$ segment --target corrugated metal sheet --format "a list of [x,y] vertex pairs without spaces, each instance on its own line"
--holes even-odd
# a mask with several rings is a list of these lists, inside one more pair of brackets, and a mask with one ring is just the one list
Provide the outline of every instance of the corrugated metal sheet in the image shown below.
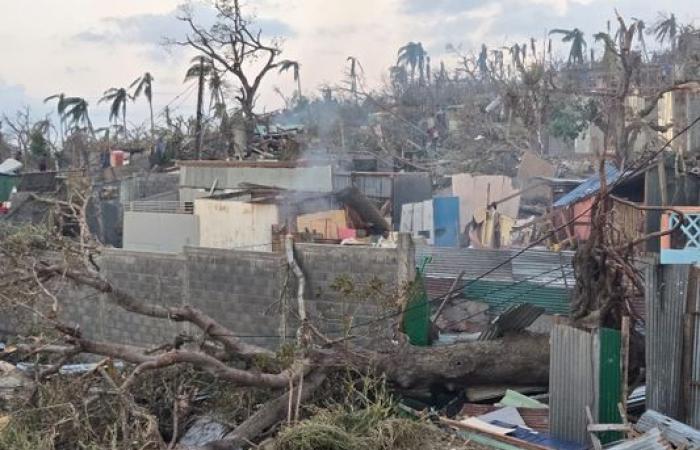
[[[618,406],[622,399],[622,382],[620,352],[621,344],[621,334],[619,330],[603,328],[598,330],[600,346],[599,344],[599,396],[598,422],[607,424],[622,423]],[[618,432],[605,432],[598,435],[602,443],[610,443],[623,438],[622,434]]]
[[645,271],[646,301],[646,367],[647,389],[647,407],[659,411],[672,417],[681,417],[681,379],[683,348],[683,325],[689,274],[689,265],[673,265],[661,266],[649,265]]
[[180,170],[180,188],[211,189],[212,185],[219,189],[238,189],[241,184],[248,183],[285,189],[309,192],[333,192],[333,185],[332,168],[328,166],[310,167],[298,167],[290,168],[265,165],[245,166],[211,165],[203,164],[187,164],[182,166]]
[[393,186],[393,179],[396,174],[390,173],[367,173],[355,172],[351,174],[352,185],[358,188],[362,193],[371,198],[388,200],[392,198]]
[[569,315],[570,309],[571,290],[553,287],[533,282],[505,282],[485,280],[476,280],[468,283],[464,290],[465,297],[469,299],[483,302],[489,304],[493,312],[500,312],[509,306],[526,303],[542,308],[549,314],[560,314]]
[[594,334],[567,326],[558,325],[552,330],[551,337],[550,364],[550,380],[549,384],[550,398],[550,432],[553,437],[580,443],[590,442],[587,430],[586,406],[590,407],[595,421],[597,408],[596,383],[598,370],[596,361],[597,350],[596,338]]
[[608,450],[666,450],[671,448],[662,436],[661,432],[658,428],[654,428],[641,436],[635,439],[622,442],[621,443],[608,448]]
[[[700,317],[700,288],[696,281],[695,291],[691,292],[688,309],[690,325],[692,330],[692,347],[687,350],[692,355],[690,365],[690,378],[686,383],[688,390],[687,423],[692,427],[700,428],[700,320],[697,319]],[[698,273],[697,269],[693,269],[693,275],[697,281]]]
[[[524,408],[520,407],[516,409],[521,416],[526,425],[536,431],[543,432],[549,432],[549,412],[547,409],[539,408]],[[494,411],[500,408],[493,405],[484,404],[466,403],[463,407],[460,413],[460,416],[465,417],[477,417]]]
[[[539,250],[528,250],[512,259],[521,250],[513,249],[485,249],[443,248],[427,246],[416,246],[416,261],[421,261],[425,256],[433,259],[426,267],[426,287],[430,298],[436,298],[449,290],[453,281],[461,271],[465,271],[464,284],[469,284],[469,294],[482,301],[489,300],[497,312],[512,304],[528,303],[545,308],[548,313],[559,314],[568,314],[571,289],[576,285],[571,263],[574,252],[564,252],[558,253]],[[484,273],[498,266],[496,270],[483,277]]]
[[416,246],[416,261],[421,261],[423,257],[432,257],[432,262],[426,266],[426,276],[433,278],[449,278],[454,279],[461,271],[465,271],[464,280],[477,278],[488,270],[498,265],[505,264],[484,278],[490,280],[513,281],[513,275],[512,265],[508,260],[511,256],[509,251],[505,250],[444,248],[425,246]]
[[392,220],[395,230],[397,229],[401,220],[402,208],[404,204],[413,203],[424,201],[432,198],[432,183],[429,173],[402,173],[393,180],[392,199]]
[[507,307],[505,311],[491,322],[486,330],[483,331],[479,337],[479,340],[492,340],[502,336],[506,333],[511,332],[515,332],[524,330],[531,325],[545,312],[544,308],[534,306],[530,304],[525,303],[518,305],[514,305]]
[[[574,189],[565,195],[559,198],[553,205],[555,207],[561,207],[568,206],[584,199],[600,191],[601,181],[598,173],[587,179]],[[621,173],[617,168],[610,164],[606,168],[606,183],[609,184],[614,183],[620,177]]]
[[654,410],[649,409],[640,418],[635,427],[639,432],[646,432],[656,428],[660,429],[663,437],[678,448],[695,449],[700,449],[700,431],[675,420]]
[[[530,279],[536,277],[535,281],[539,283],[544,283],[552,287],[561,287],[573,289],[575,282],[575,276],[573,272],[572,260],[574,255],[573,251],[556,252],[536,250],[528,250],[514,258],[511,263],[513,272],[513,279],[516,280]],[[509,250],[512,255],[516,254],[521,250]]]

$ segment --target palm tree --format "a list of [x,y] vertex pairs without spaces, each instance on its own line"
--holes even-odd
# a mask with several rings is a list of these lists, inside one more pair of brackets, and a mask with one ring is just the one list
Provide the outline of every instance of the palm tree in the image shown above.
[[570,42],[571,44],[568,60],[568,64],[582,64],[584,60],[584,56],[587,45],[584,37],[584,33],[578,28],[571,29],[573,30],[557,29],[551,30],[549,34],[559,34],[563,35],[562,42]]
[[351,87],[351,92],[357,102],[358,90],[360,75],[363,71],[363,68],[358,58],[353,56],[348,56],[345,62],[350,62],[349,75]]
[[632,18],[633,21],[631,26],[635,27],[636,33],[637,38],[639,42],[644,56],[646,60],[649,60],[648,56],[645,39],[644,38],[644,33],[646,29],[646,24],[642,19]]
[[210,94],[210,99],[209,110],[220,108],[226,108],[226,92],[227,84],[218,71],[212,70],[208,79],[208,87]]
[[201,159],[201,152],[203,141],[202,123],[203,117],[203,97],[206,77],[216,70],[213,60],[204,56],[197,56],[191,60],[192,64],[186,73],[185,82],[196,78],[198,83],[197,111],[196,118],[196,128],[195,133],[196,135],[195,148],[197,159]]
[[675,50],[676,39],[679,29],[679,25],[674,14],[659,13],[659,18],[651,30],[656,36],[657,41],[662,44],[667,40],[671,42],[672,51]]
[[390,79],[393,88],[398,91],[402,91],[405,87],[408,82],[408,75],[404,66],[392,66],[389,70]]
[[66,107],[64,114],[64,118],[69,119],[72,126],[79,129],[81,125],[87,128],[90,134],[94,136],[94,130],[89,114],[89,104],[85,99],[77,97],[69,97],[65,99]]
[[132,99],[137,99],[142,93],[146,98],[149,104],[151,133],[151,139],[154,140],[155,130],[153,108],[152,99],[153,89],[152,91],[154,78],[148,71],[135,80],[130,86],[130,88],[135,88]]
[[44,99],[44,103],[47,103],[53,100],[56,100],[57,106],[56,111],[59,118],[59,129],[61,144],[62,149],[64,145],[64,134],[65,112],[68,105],[67,101],[68,97],[63,93],[52,95]]
[[422,85],[424,61],[426,53],[420,42],[410,42],[399,49],[398,54],[397,65],[406,67],[408,65],[411,69],[411,81],[413,82],[415,78],[415,71],[417,66],[420,71],[419,77]]
[[103,96],[99,101],[99,103],[106,102],[111,102],[109,120],[116,122],[118,119],[121,114],[124,135],[124,139],[128,140],[126,121],[126,106],[128,101],[131,97],[125,88],[111,88],[104,92]]
[[476,62],[476,66],[484,79],[487,75],[489,70],[488,67],[488,49],[485,44],[482,44],[480,52]]
[[278,73],[286,72],[291,69],[293,72],[293,78],[297,83],[297,90],[298,98],[301,99],[302,93],[301,95],[300,70],[300,65],[297,61],[287,60],[282,60],[278,65],[279,68]]

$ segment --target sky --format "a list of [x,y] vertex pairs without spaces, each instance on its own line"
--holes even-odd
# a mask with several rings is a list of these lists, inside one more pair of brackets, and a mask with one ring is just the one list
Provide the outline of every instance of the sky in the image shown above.
[[[322,84],[337,85],[347,69],[347,56],[357,57],[363,66],[367,87],[380,86],[396,57],[397,49],[409,41],[420,41],[432,57],[434,68],[441,61],[453,68],[457,60],[446,49],[448,43],[470,52],[485,42],[490,48],[526,41],[529,37],[544,38],[550,29],[579,27],[593,44],[592,34],[605,29],[607,21],[613,19],[615,7],[626,17],[638,17],[650,23],[657,19],[658,7],[639,0],[243,0],[244,13],[254,17],[265,36],[282,38],[283,58],[300,61],[302,89],[305,95],[315,95]],[[167,105],[185,115],[193,114],[196,94],[190,85],[183,84],[184,74],[194,52],[188,49],[166,45],[165,40],[182,38],[187,30],[177,18],[182,0],[0,0],[0,113],[11,115],[18,109],[28,105],[36,117],[52,112],[53,107],[42,102],[45,97],[57,93],[83,97],[89,101],[96,127],[107,123],[107,105],[97,103],[103,92],[110,87],[126,87],[146,70],[154,75],[154,106],[157,114]],[[263,84],[257,104],[259,112],[278,109],[283,103],[275,87],[290,97],[295,87],[290,73],[273,73]],[[700,24],[700,11],[695,0],[668,0],[660,4],[664,11],[674,12],[681,22]],[[147,104],[140,101],[127,105],[128,120],[136,125],[147,118]],[[215,19],[209,7],[199,3],[194,5],[195,15],[201,23],[209,24]],[[557,51],[564,55],[566,48],[559,44]]]

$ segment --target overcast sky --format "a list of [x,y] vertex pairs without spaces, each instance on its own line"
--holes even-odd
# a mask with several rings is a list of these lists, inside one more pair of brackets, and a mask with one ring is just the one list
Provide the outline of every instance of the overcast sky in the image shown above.
[[[346,59],[350,55],[358,57],[364,67],[369,86],[377,85],[395,59],[397,48],[409,41],[421,41],[433,58],[434,68],[442,58],[448,66],[454,66],[454,59],[444,50],[448,42],[471,50],[484,42],[493,47],[524,41],[528,36],[542,37],[549,29],[579,27],[589,36],[604,29],[616,7],[625,17],[639,17],[650,23],[657,17],[658,8],[640,0],[250,0],[244,0],[247,12],[254,12],[265,33],[284,38],[284,58],[300,60],[303,90],[312,95],[323,83],[336,84],[342,78]],[[96,124],[103,125],[106,120],[105,105],[97,105],[98,98],[108,87],[124,87],[146,70],[155,76],[155,109],[159,110],[170,102],[184,114],[193,110],[194,92],[176,97],[188,87],[182,83],[185,69],[194,52],[162,46],[163,38],[181,38],[185,29],[176,19],[179,0],[0,0],[0,111],[9,114],[26,104],[39,116],[51,109],[41,103],[44,97],[59,92],[87,98],[91,105]],[[290,95],[294,89],[290,74],[274,74],[263,87],[258,104],[258,110],[278,108],[282,103],[273,88],[277,86]],[[699,22],[698,0],[668,0],[659,4],[665,11],[675,12],[681,22]],[[130,120],[137,123],[146,117],[146,104],[138,103],[128,106]],[[201,21],[211,20],[211,15],[199,9]]]

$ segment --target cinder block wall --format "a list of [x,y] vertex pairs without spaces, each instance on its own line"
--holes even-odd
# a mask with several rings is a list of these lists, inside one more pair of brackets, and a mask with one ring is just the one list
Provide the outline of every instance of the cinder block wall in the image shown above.
[[[115,341],[121,343],[143,346],[163,343],[164,339],[171,339],[184,329],[184,325],[179,323],[155,319],[127,312],[111,303],[108,296],[95,294],[95,292],[87,289],[79,289],[72,292],[67,292],[62,295],[64,302],[63,319],[80,326],[86,336],[97,339]],[[132,294],[149,302],[165,306],[183,305],[184,282],[186,278],[185,258],[181,256],[155,253],[128,252],[119,250],[107,250],[103,254],[99,262],[108,279],[117,286]]]
[[[329,335],[335,336],[348,331],[348,327],[353,327],[373,321],[388,312],[396,299],[398,283],[398,253],[396,249],[391,249],[345,246],[334,246],[319,244],[297,244],[296,249],[296,256],[307,280],[305,297],[308,303],[307,312],[310,319]],[[350,330],[352,334],[366,334],[370,331],[366,326]],[[388,328],[386,322],[376,322],[384,328]]]
[[[120,249],[106,250],[100,258],[100,263],[108,279],[116,285],[146,301],[166,306],[189,304],[204,311],[248,342],[273,348],[279,345],[281,335],[293,336],[297,326],[297,283],[287,264],[285,254],[187,247],[182,255],[124,251]],[[385,331],[391,327],[389,322],[374,320],[392,308],[397,293],[400,252],[395,249],[385,249],[307,244],[298,244],[296,248],[296,256],[305,273],[307,283],[305,296],[309,318],[319,328],[333,337],[347,331],[348,327],[374,321],[371,327],[364,326],[352,329],[352,335],[365,336],[372,330]],[[109,297],[85,288],[65,288],[61,292],[63,320],[79,326],[86,337],[140,346],[151,346],[171,341],[178,333],[191,331],[188,324],[150,318],[127,312],[111,303]],[[12,333],[12,326],[0,326],[0,332]],[[289,314],[282,314],[282,305],[287,305]]]

